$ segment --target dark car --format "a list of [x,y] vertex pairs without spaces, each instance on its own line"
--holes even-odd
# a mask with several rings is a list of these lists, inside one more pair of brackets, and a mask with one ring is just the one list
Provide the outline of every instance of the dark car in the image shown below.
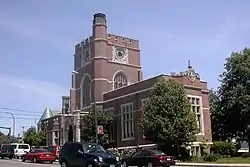
[[2,159],[6,157],[9,157],[7,158],[12,159],[14,155],[14,148],[9,144],[3,144],[1,145],[0,146],[0,156]]
[[119,158],[114,155],[110,154],[107,153],[103,147],[96,143],[91,143],[83,142],[85,143],[75,142],[66,142],[62,147],[59,156],[59,164],[63,167],[120,167]]
[[49,151],[45,149],[32,149],[31,151],[21,156],[22,163],[23,162],[27,161],[25,160],[32,161],[34,163],[40,162],[44,162],[45,161],[51,163],[53,163],[56,159],[56,157]]
[[174,157],[172,156],[167,156],[166,154],[159,150],[151,149],[144,149],[144,150],[136,152],[131,156],[123,157],[121,160],[123,167],[134,166],[145,166],[149,167],[160,166],[169,167],[167,166],[175,165]]

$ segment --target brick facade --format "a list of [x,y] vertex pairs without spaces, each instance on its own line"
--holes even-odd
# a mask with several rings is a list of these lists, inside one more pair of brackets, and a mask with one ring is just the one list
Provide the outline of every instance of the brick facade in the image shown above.
[[[199,117],[202,121],[202,132],[197,137],[197,142],[207,138],[212,143],[210,114],[208,98],[208,92],[207,83],[200,80],[199,75],[193,71],[191,65],[186,72],[178,74],[166,75],[161,75],[143,81],[140,60],[140,54],[139,41],[137,40],[107,33],[107,22],[106,15],[101,13],[94,14],[92,35],[88,38],[75,46],[74,63],[74,71],[77,73],[72,75],[72,87],[70,95],[71,109],[72,112],[79,109],[88,111],[90,104],[95,101],[98,106],[96,106],[104,111],[110,111],[112,110],[114,118],[114,124],[112,136],[112,144],[116,147],[135,146],[148,144],[152,144],[151,142],[144,139],[142,132],[138,124],[138,120],[140,116],[141,107],[143,99],[148,98],[148,94],[153,85],[156,81],[158,77],[172,78],[181,83],[184,84],[187,95],[190,96],[190,101],[194,100],[201,105],[199,107],[195,103],[194,106],[199,108],[201,112]],[[132,117],[133,123],[129,127],[131,132],[129,140],[122,140],[122,125],[122,120],[129,120],[121,115],[121,110],[123,109],[127,111],[126,107],[132,107],[133,111],[133,116]],[[131,105],[123,105],[130,103]]]

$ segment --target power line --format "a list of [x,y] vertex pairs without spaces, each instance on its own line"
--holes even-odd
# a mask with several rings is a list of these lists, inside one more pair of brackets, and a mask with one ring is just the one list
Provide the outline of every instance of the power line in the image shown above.
[[[25,119],[33,120],[36,118],[24,117],[18,117],[14,119],[16,119],[27,120]],[[3,118],[12,119],[12,117],[9,117],[1,116],[0,119]]]
[[17,109],[9,108],[2,108],[4,107],[0,108],[0,110],[11,111],[25,112],[28,113],[42,113],[40,112],[28,110]]
[[[41,114],[37,115],[39,114],[28,114],[16,113],[12,113],[15,115],[28,116],[36,116],[41,117],[43,115]],[[3,113],[5,112],[0,110],[0,114]]]

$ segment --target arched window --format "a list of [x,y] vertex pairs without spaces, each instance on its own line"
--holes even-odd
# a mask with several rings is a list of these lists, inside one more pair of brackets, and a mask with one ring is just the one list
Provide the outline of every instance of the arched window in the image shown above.
[[83,77],[83,80],[81,86],[81,108],[88,106],[91,104],[91,78],[87,75]]
[[114,89],[117,89],[128,85],[128,81],[126,77],[122,72],[119,72],[115,75],[113,83],[114,85]]

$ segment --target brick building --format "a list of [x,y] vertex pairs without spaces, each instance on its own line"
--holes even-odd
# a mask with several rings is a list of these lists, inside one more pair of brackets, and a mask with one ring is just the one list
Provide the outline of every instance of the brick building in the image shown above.
[[154,143],[145,140],[138,124],[138,120],[143,102],[147,100],[149,91],[156,81],[158,77],[172,78],[185,85],[186,91],[194,112],[196,112],[197,124],[201,132],[197,136],[197,142],[193,142],[192,149],[193,155],[200,154],[200,144],[203,138],[208,139],[212,143],[211,132],[210,112],[209,109],[207,83],[200,80],[199,75],[193,70],[191,66],[184,72],[177,74],[165,75],[161,75],[145,80],[142,77],[139,42],[138,40],[128,38],[108,33],[106,15],[101,13],[94,14],[92,35],[88,38],[75,46],[74,63],[74,70],[77,73],[72,75],[72,88],[70,94],[70,107],[73,112],[79,109],[83,111],[90,111],[93,102],[95,102],[97,111],[98,109],[113,115],[114,119],[114,124],[112,132],[110,136],[114,146],[120,148],[128,147],[132,148],[141,147],[154,146]]

